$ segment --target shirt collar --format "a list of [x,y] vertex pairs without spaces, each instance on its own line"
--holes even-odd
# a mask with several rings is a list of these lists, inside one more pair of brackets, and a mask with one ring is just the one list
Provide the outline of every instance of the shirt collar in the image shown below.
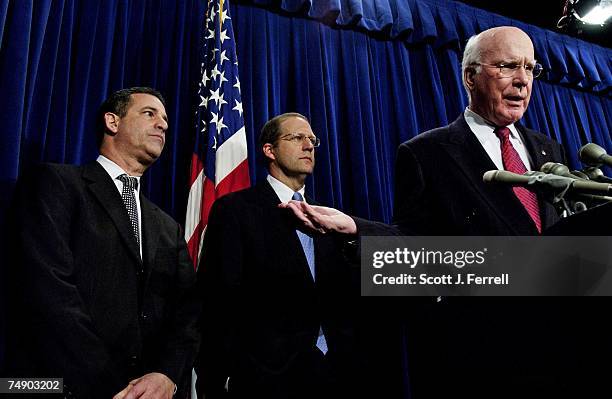
[[[276,194],[283,203],[287,202],[292,199],[294,192],[291,188],[286,185],[279,180],[268,174],[267,180],[272,187]],[[305,185],[298,191],[301,194],[305,202],[306,200],[304,195],[305,189]]]
[[[97,161],[105,170],[114,181],[118,179],[116,178],[123,174],[129,174],[120,167],[114,162],[103,155],[98,155]],[[138,187],[137,191],[139,192],[140,186],[140,176],[130,176],[137,179],[138,183]]]
[[[493,124],[484,118],[467,107],[465,108],[464,116],[469,125],[475,125],[482,129],[486,129],[493,133],[497,126]],[[505,126],[509,128],[511,138],[520,140],[520,136],[514,124],[513,123]]]

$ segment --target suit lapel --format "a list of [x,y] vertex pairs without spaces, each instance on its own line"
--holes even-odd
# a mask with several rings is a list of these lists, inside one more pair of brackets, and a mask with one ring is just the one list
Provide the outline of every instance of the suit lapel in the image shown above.
[[143,262],[145,266],[147,278],[150,273],[152,263],[155,256],[160,234],[160,230],[159,209],[155,206],[142,195],[140,196],[142,228],[143,250]]
[[[482,176],[487,170],[496,170],[497,168],[469,127],[462,114],[457,120],[450,125],[447,140],[442,143],[442,147],[455,162],[457,167],[463,174],[482,199],[507,226],[519,234],[535,233],[537,231],[525,209],[509,186],[483,183]],[[527,231],[523,228],[516,228],[520,225],[530,226]],[[526,221],[520,224],[516,221]]]
[[[269,227],[272,231],[272,237],[279,237],[282,241],[282,245],[286,247],[286,253],[293,254],[297,254],[293,258],[297,260],[297,265],[302,272],[303,277],[314,284],[314,282],[303,248],[296,232],[297,226],[295,217],[291,211],[276,207],[281,202],[271,185],[266,181],[257,185],[256,188],[259,192],[259,196],[263,202],[264,209],[270,209],[273,219],[269,222]],[[317,262],[316,263],[317,250],[315,241],[315,271]],[[292,264],[286,266],[291,269],[296,266]],[[273,244],[278,246],[278,243]]]
[[527,149],[532,159],[533,164],[532,166],[532,170],[538,171],[543,164],[547,162],[554,162],[552,142],[545,140],[542,136],[532,133],[527,129],[518,123],[514,124],[521,134]]
[[123,240],[127,247],[129,252],[136,262],[141,263],[139,248],[135,239],[127,211],[119,193],[115,185],[102,166],[95,162],[93,162],[84,166],[82,175],[87,184],[88,188],[103,208],[108,214],[115,225],[120,236]]

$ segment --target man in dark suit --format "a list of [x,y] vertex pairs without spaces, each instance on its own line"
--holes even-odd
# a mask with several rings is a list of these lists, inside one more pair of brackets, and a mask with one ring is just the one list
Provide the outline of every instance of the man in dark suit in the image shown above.
[[465,50],[462,65],[462,78],[469,97],[469,105],[463,114],[450,125],[423,133],[398,147],[394,221],[404,231],[424,235],[535,235],[558,220],[555,209],[539,197],[531,204],[527,194],[506,186],[483,183],[483,175],[487,170],[504,169],[520,173],[510,167],[504,153],[509,152],[522,163],[523,170],[538,170],[544,162],[565,162],[561,146],[546,136],[524,127],[518,122],[527,108],[530,98],[534,76],[542,71],[534,58],[533,46],[528,36],[518,28],[502,27],[488,30],[470,39]]
[[[513,26],[489,29],[472,38],[466,46],[462,66],[463,80],[471,102],[463,115],[450,125],[423,133],[400,146],[397,159],[394,225],[407,235],[536,235],[557,221],[555,209],[541,198],[525,190],[485,184],[482,179],[485,172],[494,169],[505,169],[521,174],[528,170],[538,170],[544,162],[564,162],[565,158],[561,146],[544,135],[524,127],[518,123],[528,106],[534,77],[542,70],[534,58],[533,44],[525,33]],[[577,341],[572,331],[571,318],[577,314],[557,301],[522,298],[437,298],[437,302],[411,298],[395,298],[393,304],[387,302],[385,307],[399,310],[396,314],[404,318],[408,356],[406,360],[412,398],[557,396],[568,393],[572,387],[571,376],[576,358]],[[330,208],[291,203],[295,217],[312,230],[350,234],[370,234],[388,235],[392,227],[370,229],[368,224]]]
[[315,150],[319,143],[306,118],[294,112],[274,117],[263,127],[259,143],[269,171],[268,179],[251,188],[221,197],[213,205],[203,245],[201,261],[198,271],[204,303],[202,327],[202,348],[199,359],[198,376],[199,391],[208,399],[219,397],[312,398],[348,396],[360,383],[356,377],[358,359],[355,352],[354,308],[359,294],[359,269],[349,265],[341,250],[344,243],[337,236],[305,234],[289,210],[279,208],[279,204],[294,198],[304,199],[305,179],[314,170]]
[[[524,189],[483,183],[483,175],[487,170],[503,169],[522,174],[528,170],[538,170],[544,162],[565,162],[564,154],[560,145],[544,135],[524,127],[519,122],[529,103],[534,78],[542,71],[535,59],[532,42],[524,32],[514,27],[498,27],[483,32],[467,41],[462,63],[462,78],[469,97],[469,105],[463,114],[450,125],[423,133],[400,146],[397,158],[394,222],[403,232],[421,235],[537,235],[558,220],[555,209],[539,196]],[[550,394],[563,391],[564,365],[571,364],[573,344],[571,336],[565,334],[563,318],[567,316],[557,302],[519,298],[443,298],[441,302],[417,306],[407,329],[410,343],[412,386],[416,399],[452,394],[493,397],[532,394]],[[448,384],[436,384],[441,378]]]
[[100,155],[97,161],[83,166],[44,164],[37,168],[34,175],[22,181],[15,202],[16,256],[14,285],[19,293],[11,307],[15,317],[12,322],[12,365],[17,376],[63,377],[65,397],[119,399],[146,398],[171,398],[178,388],[182,398],[188,391],[188,380],[199,342],[197,327],[199,304],[195,295],[195,273],[190,263],[181,229],[174,220],[140,194],[139,178],[160,155],[164,146],[168,125],[164,102],[159,92],[149,88],[138,87],[114,92],[101,106],[99,116]]

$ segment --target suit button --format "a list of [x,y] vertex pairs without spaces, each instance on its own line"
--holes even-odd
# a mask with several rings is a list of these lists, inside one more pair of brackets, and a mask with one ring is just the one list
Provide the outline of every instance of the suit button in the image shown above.
[[136,367],[138,363],[138,356],[135,355],[131,357],[130,366],[132,367]]
[[144,320],[148,319],[148,315],[146,313],[142,312],[141,315],[140,314],[142,320]]

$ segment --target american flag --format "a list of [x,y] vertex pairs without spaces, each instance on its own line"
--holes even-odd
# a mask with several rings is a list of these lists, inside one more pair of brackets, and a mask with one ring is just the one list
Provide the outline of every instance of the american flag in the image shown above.
[[197,111],[197,119],[195,147],[192,155],[190,177],[190,186],[185,225],[185,237],[194,266],[197,268],[203,235],[206,227],[211,206],[216,199],[228,193],[249,187],[250,183],[248,166],[246,138],[234,37],[230,15],[228,0],[209,0],[204,22],[200,78],[198,93],[200,101]]

